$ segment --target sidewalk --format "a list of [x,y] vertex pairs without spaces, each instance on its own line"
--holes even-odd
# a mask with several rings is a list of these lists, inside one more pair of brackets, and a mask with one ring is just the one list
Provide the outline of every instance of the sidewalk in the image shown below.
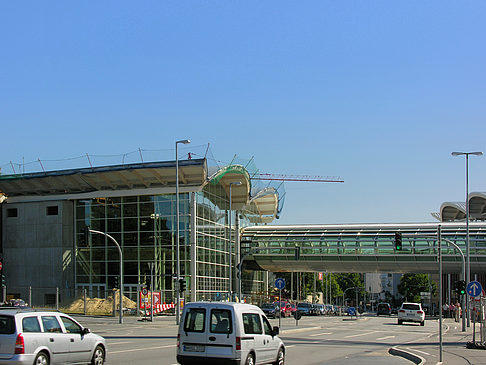
[[[442,364],[453,365],[486,365],[486,350],[480,349],[469,349],[465,347],[468,342],[472,342],[473,334],[473,324],[462,333],[462,328],[461,323],[457,323],[452,319],[443,319],[442,358]],[[407,345],[406,344],[394,347],[399,351],[404,352],[398,356],[406,357],[417,364],[424,364],[431,365],[440,364],[438,333],[430,336],[427,340]],[[479,324],[476,324],[476,343],[480,342]],[[411,357],[407,357],[406,354],[411,354]]]

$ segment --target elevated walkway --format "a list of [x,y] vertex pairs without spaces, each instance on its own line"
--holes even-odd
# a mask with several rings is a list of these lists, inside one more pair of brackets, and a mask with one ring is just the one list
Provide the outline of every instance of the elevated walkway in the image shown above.
[[[350,272],[423,273],[438,273],[437,254],[437,231],[438,223],[417,223],[415,224],[354,224],[332,225],[256,226],[243,228],[241,236],[243,254],[251,248],[269,248],[252,255],[252,259],[263,269],[276,272],[303,272],[307,271]],[[471,265],[471,271],[478,274],[486,272],[486,222],[470,222],[469,227],[469,234]],[[443,238],[451,240],[466,253],[466,222],[441,223]],[[452,247],[443,242],[443,273],[461,273],[462,260],[459,253]],[[394,242],[395,232],[401,232],[403,236],[403,249],[396,252]],[[296,246],[301,247],[299,260],[295,256]]]

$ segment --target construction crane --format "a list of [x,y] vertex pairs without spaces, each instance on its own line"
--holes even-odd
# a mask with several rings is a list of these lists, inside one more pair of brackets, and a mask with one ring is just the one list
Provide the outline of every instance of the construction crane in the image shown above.
[[307,182],[320,182],[341,183],[345,182],[340,177],[322,176],[300,175],[273,174],[265,173],[257,173],[252,175],[251,179],[258,180],[281,181]]

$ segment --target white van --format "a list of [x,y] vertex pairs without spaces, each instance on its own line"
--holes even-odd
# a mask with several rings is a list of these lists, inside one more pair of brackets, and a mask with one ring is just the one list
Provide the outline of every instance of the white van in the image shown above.
[[179,364],[222,364],[243,365],[268,364],[283,365],[285,357],[285,347],[278,335],[279,331],[278,327],[272,328],[268,320],[261,309],[254,305],[226,302],[192,302],[185,305],[182,315],[177,338],[177,360]]

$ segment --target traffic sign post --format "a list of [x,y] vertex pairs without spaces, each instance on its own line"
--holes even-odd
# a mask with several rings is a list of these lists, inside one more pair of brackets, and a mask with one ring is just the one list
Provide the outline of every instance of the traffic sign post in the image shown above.
[[[471,298],[476,298],[481,296],[483,292],[483,289],[481,285],[478,281],[472,281],[467,284],[466,291]],[[473,302],[472,314],[473,324],[473,344],[475,345],[475,333],[476,325],[475,327],[477,310],[475,302],[474,304]]]
[[285,286],[285,279],[281,278],[277,278],[275,281],[275,286],[279,291],[279,328],[281,328],[281,318],[282,312],[281,303],[282,299],[281,292],[282,290]]
[[483,289],[482,288],[481,284],[477,281],[472,281],[467,284],[466,291],[470,297],[477,297],[481,295]]

